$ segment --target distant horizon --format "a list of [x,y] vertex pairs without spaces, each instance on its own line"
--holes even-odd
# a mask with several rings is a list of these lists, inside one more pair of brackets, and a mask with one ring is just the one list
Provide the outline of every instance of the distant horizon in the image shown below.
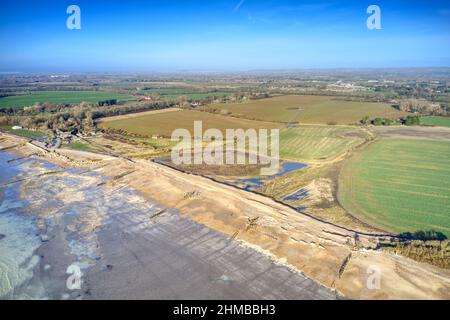
[[450,65],[439,65],[435,66],[431,65],[426,65],[422,66],[394,66],[354,67],[314,67],[278,68],[252,68],[247,69],[243,68],[239,69],[190,69],[186,68],[174,69],[144,69],[144,68],[136,70],[106,70],[66,70],[62,69],[46,70],[17,70],[13,71],[7,70],[0,70],[0,74],[49,74],[53,73],[58,74],[86,74],[90,73],[95,74],[144,74],[155,73],[162,74],[185,73],[225,73],[241,73],[264,72],[285,72],[308,71],[336,71],[381,70],[402,70],[425,69],[450,69]]
[[132,75],[167,74],[231,74],[242,73],[246,74],[257,73],[284,73],[307,72],[346,71],[353,72],[374,70],[375,71],[382,71],[431,70],[443,70],[448,69],[450,73],[450,66],[415,66],[413,67],[344,67],[302,68],[280,69],[254,69],[220,70],[170,70],[126,71],[114,71],[110,70],[100,71],[66,71],[62,70],[38,71],[6,71],[0,70],[0,75],[12,75],[16,74],[25,75],[66,75],[89,74],[105,74]]
[[[215,72],[253,70],[283,70],[304,69],[450,67],[450,6],[447,1],[365,1],[237,0],[193,0],[189,1],[165,0],[114,2],[104,0],[42,1],[6,0],[0,3],[0,40],[5,49],[0,52],[0,71],[5,72],[39,73],[44,72],[116,72],[120,73],[153,72],[180,72],[184,70],[199,72]],[[69,30],[66,23],[70,15],[66,11],[71,4],[79,5],[81,16],[81,30]],[[381,30],[369,30],[367,23],[369,16],[366,9],[373,4],[378,5],[381,11]]]

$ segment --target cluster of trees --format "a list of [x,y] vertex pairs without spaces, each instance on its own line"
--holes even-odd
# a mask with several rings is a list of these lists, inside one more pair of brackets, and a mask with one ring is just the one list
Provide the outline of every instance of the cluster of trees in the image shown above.
[[0,114],[5,116],[9,115],[20,116],[31,116],[36,115],[42,113],[55,113],[70,109],[70,108],[79,106],[85,108],[93,106],[84,102],[77,105],[73,106],[69,104],[61,104],[49,103],[37,103],[31,106],[26,107],[22,108],[0,108]]
[[399,104],[393,106],[402,111],[422,114],[427,115],[431,115],[450,116],[450,106],[442,104],[431,103],[425,100],[417,99],[403,99]]
[[100,101],[98,103],[99,106],[109,106],[116,105],[118,103],[117,99],[112,99],[108,100]]
[[0,125],[19,125],[25,128],[46,130],[77,131],[90,131],[94,128],[96,119],[104,117],[121,115],[136,112],[161,109],[173,107],[176,103],[160,101],[162,102],[132,103],[121,105],[104,106],[92,105],[85,103],[72,106],[52,104],[42,104],[20,110],[13,113],[4,113],[0,118]]
[[369,116],[365,116],[360,122],[361,124],[366,125],[385,126],[389,126],[398,123],[398,122],[392,119],[386,118],[382,118],[378,117],[374,119],[370,119],[370,117]]
[[94,120],[100,118],[106,117],[115,116],[144,111],[155,110],[159,110],[168,108],[173,107],[177,105],[177,103],[173,101],[156,101],[154,102],[138,102],[130,103],[122,105],[118,105],[106,107],[96,107],[92,108],[92,115]]
[[420,117],[418,116],[408,116],[405,118],[401,118],[400,121],[401,124],[409,126],[414,125],[420,125]]
[[416,115],[412,115],[404,118],[401,118],[397,120],[395,120],[387,118],[382,118],[378,117],[374,119],[370,119],[370,116],[366,116],[359,122],[363,125],[387,126],[398,124],[406,125],[407,126],[420,125],[420,117]]
[[0,118],[0,125],[18,125],[30,129],[72,131],[83,131],[90,130],[94,127],[94,123],[92,115],[92,111],[79,107],[75,107],[68,110],[55,113],[44,113],[30,116],[18,115],[7,115]]

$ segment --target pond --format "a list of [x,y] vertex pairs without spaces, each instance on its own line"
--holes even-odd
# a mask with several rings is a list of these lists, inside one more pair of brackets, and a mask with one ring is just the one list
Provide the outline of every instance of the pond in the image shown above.
[[279,171],[277,174],[270,176],[264,176],[249,178],[242,179],[238,179],[234,181],[241,189],[248,191],[252,191],[258,189],[262,187],[269,181],[275,178],[280,177],[292,172],[305,168],[307,165],[302,163],[292,162],[283,162]]

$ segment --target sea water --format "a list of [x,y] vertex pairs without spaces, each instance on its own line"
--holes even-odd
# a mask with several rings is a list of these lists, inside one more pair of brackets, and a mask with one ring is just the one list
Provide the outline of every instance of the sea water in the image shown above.
[[[29,298],[28,293],[35,297],[40,297],[42,289],[37,287],[33,288],[28,285],[33,276],[33,270],[39,262],[39,258],[35,253],[36,249],[41,245],[41,241],[38,235],[38,230],[31,218],[26,215],[25,209],[27,205],[25,201],[20,199],[19,190],[19,184],[13,182],[16,177],[21,174],[21,164],[16,162],[7,162],[18,157],[8,153],[0,152],[0,299],[14,299]],[[26,287],[28,290],[21,290]]]

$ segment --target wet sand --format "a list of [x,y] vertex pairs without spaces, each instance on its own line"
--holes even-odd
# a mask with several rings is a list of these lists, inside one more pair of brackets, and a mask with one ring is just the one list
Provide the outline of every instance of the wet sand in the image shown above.
[[125,297],[135,299],[218,299],[222,300],[233,299],[334,299],[338,297],[335,292],[320,285],[300,274],[286,267],[275,263],[259,252],[206,227],[185,218],[174,212],[165,212],[152,226],[140,228],[146,222],[132,214],[110,216],[111,221],[99,234],[99,241],[103,243],[101,252],[107,265],[97,264],[87,275],[91,298],[119,299]]

